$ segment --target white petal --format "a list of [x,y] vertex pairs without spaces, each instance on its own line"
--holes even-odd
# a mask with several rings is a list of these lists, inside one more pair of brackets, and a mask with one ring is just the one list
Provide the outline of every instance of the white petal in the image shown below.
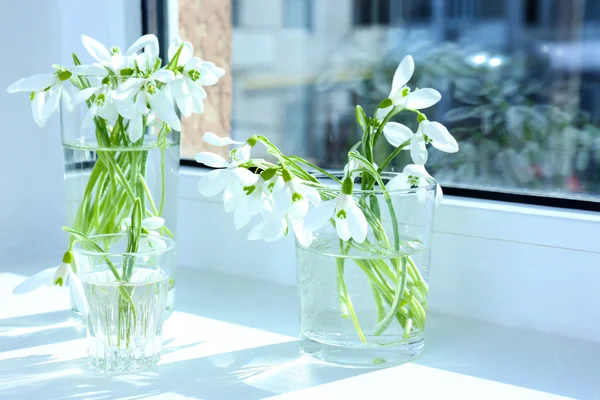
[[46,120],[43,116],[42,112],[45,102],[45,92],[39,92],[34,94],[34,98],[31,101],[31,106],[33,118],[36,124],[41,127],[45,126]]
[[441,205],[443,198],[443,192],[441,186],[438,184],[437,183],[436,190],[436,197],[435,201],[436,205],[437,206]]
[[148,235],[146,239],[149,243],[149,247],[152,249],[160,250],[165,248],[168,246],[167,245],[164,240],[160,239],[162,238],[155,237],[152,235]]
[[423,165],[412,164],[408,164],[403,170],[403,174],[423,178],[431,178],[431,175],[428,173]]
[[302,220],[292,220],[291,223],[292,228],[297,240],[302,246],[306,247],[310,247],[313,239],[312,232],[304,227],[304,224]]
[[179,119],[176,113],[173,105],[170,100],[163,91],[157,89],[155,94],[149,94],[148,97],[152,110],[161,120],[165,122],[173,129],[177,131],[181,131],[181,124]]
[[225,146],[235,144],[241,144],[244,142],[235,141],[228,137],[220,137],[215,134],[216,133],[210,132],[205,132],[202,137],[205,142],[214,146],[220,146],[218,147]]
[[411,78],[414,72],[415,67],[413,58],[409,54],[402,59],[395,72],[392,83],[392,88],[391,92],[395,92],[405,86]]
[[292,201],[292,196],[289,190],[285,189],[281,190],[278,190],[273,193],[273,201],[274,203],[273,212],[276,217],[281,218],[287,213]]
[[61,91],[60,95],[62,100],[62,103],[66,108],[70,113],[73,109],[73,107],[71,97],[68,90],[63,86],[61,89]]
[[14,93],[23,91],[30,92],[36,92],[41,91],[52,85],[56,81],[57,77],[52,74],[39,74],[30,77],[21,79],[14,83],[10,85],[7,89],[7,93]]
[[431,144],[436,148],[441,151],[449,153],[456,153],[459,149],[458,144],[454,138],[449,132],[445,126],[438,122],[423,121],[421,124],[423,132],[431,139]]
[[225,72],[226,71],[222,68],[218,67],[212,62],[203,61],[200,65],[201,68],[204,68],[209,70],[219,78],[219,79],[224,76]]
[[229,181],[229,170],[213,170],[206,174],[199,180],[198,185],[198,190],[200,194],[207,197],[211,197],[216,195],[225,189]]
[[247,207],[243,203],[246,201],[242,201],[242,203],[238,206],[236,208],[234,212],[234,225],[237,230],[241,229],[248,224],[251,218],[254,214],[251,213]]
[[146,34],[141,37],[134,42],[129,48],[126,53],[129,57],[134,54],[137,53],[144,48],[146,48],[145,51],[148,51],[152,57],[158,55],[159,45],[158,39],[155,35],[151,34]]
[[119,114],[128,119],[134,119],[135,115],[139,113],[134,104],[132,97],[115,97],[114,100],[118,110]]
[[43,270],[22,282],[13,289],[12,293],[17,295],[27,293],[32,291],[42,286],[47,285],[52,285],[55,274],[59,267],[51,267]]
[[347,215],[348,228],[352,237],[356,242],[361,243],[365,241],[367,234],[368,226],[365,215],[360,208],[356,205],[354,201],[350,201],[346,209]]
[[186,65],[189,60],[193,57],[193,48],[192,44],[188,41],[184,41],[184,46],[180,54],[178,61],[178,65]]
[[130,140],[135,143],[142,137],[144,133],[143,118],[140,113],[135,113],[133,118],[129,121],[128,135]]
[[159,70],[152,74],[152,78],[161,82],[166,83],[170,82],[174,80],[175,80],[175,76],[172,70]]
[[72,101],[73,106],[76,106],[83,102],[87,100],[99,90],[99,88],[93,87],[89,87],[91,88],[86,88],[81,90],[74,95]]
[[193,111],[194,113],[198,114],[202,114],[204,111],[204,105],[202,99],[201,99],[197,97],[192,97]]
[[70,292],[74,302],[77,308],[84,318],[86,318],[88,314],[88,306],[83,287],[81,282],[76,274],[69,267],[69,282]]
[[321,203],[309,211],[305,219],[304,226],[311,231],[315,231],[319,229],[325,225],[333,215],[337,204],[337,199],[333,199]]
[[148,217],[143,219],[142,222],[142,227],[148,230],[156,230],[163,226],[165,221],[163,218],[156,216],[152,216],[154,217]]
[[99,107],[98,110],[97,115],[103,118],[108,121],[114,121],[118,118],[118,114],[115,102],[111,102],[106,104],[102,107]]
[[193,101],[191,93],[190,93],[185,80],[183,79],[175,79],[170,85],[171,90],[177,106],[183,116],[190,116],[193,110]]
[[245,168],[234,168],[232,171],[233,176],[235,176],[243,186],[253,185],[259,180],[259,175],[255,174],[251,171]]
[[239,147],[234,151],[234,157],[238,163],[244,163],[250,160],[251,156],[251,146],[248,145],[244,145]]
[[302,198],[304,199],[294,201],[289,208],[288,213],[291,218],[296,219],[303,219],[308,212],[309,208],[309,202],[307,198]]
[[428,154],[424,138],[422,134],[418,133],[412,136],[411,142],[411,146],[410,150],[412,159],[415,164],[424,165],[428,158]]
[[94,118],[96,114],[98,108],[96,104],[92,104],[92,105],[87,111],[82,121],[82,126],[81,124],[82,129],[84,129],[88,127],[94,123]]
[[210,167],[217,168],[229,167],[230,163],[225,160],[222,156],[209,152],[201,152],[196,154],[194,158],[195,158],[196,162],[203,164]]
[[59,105],[60,95],[61,89],[60,87],[56,88],[50,91],[47,99],[42,110],[42,115],[44,119],[47,119],[58,109]]
[[409,189],[410,188],[410,184],[408,181],[408,174],[402,173],[395,175],[387,184],[386,187],[388,191]]
[[384,135],[388,141],[392,146],[397,147],[401,145],[408,140],[410,140],[413,135],[413,133],[409,128],[402,124],[394,122],[388,122],[385,126],[383,130]]
[[262,239],[262,231],[267,222],[263,221],[262,222],[258,224],[252,228],[248,235],[248,240],[253,241]]
[[439,102],[441,98],[441,94],[435,89],[426,88],[416,90],[408,94],[406,98],[406,102],[405,107],[409,109],[422,109],[430,107]]
[[142,78],[130,78],[119,86],[118,91],[118,96],[122,98],[126,97],[129,93],[133,94],[138,92],[142,87],[145,84],[146,80]]
[[201,100],[207,98],[207,94],[204,88],[189,78],[185,77],[184,79],[188,88],[193,96]]
[[388,106],[390,107],[377,109],[376,114],[376,118],[380,120],[383,120],[388,114],[391,110],[392,110],[393,106]]
[[247,213],[251,216],[256,215],[266,210],[270,212],[271,206],[268,201],[262,193],[262,191],[257,188],[252,194],[245,196],[247,201],[245,207]]
[[261,233],[262,239],[268,242],[277,240],[281,238],[285,235],[287,228],[287,221],[282,217],[275,218],[270,218],[263,227]]
[[312,204],[316,205],[320,203],[321,202],[321,198],[319,193],[318,190],[312,187],[303,184],[299,184],[294,186],[298,192],[308,199]]
[[210,86],[214,85],[218,82],[218,78],[212,71],[205,69],[200,68],[200,77],[197,81],[202,85],[206,86]]
[[[135,106],[138,112],[139,113],[146,115],[145,114],[149,113],[149,110],[147,106],[147,96],[145,91],[140,91],[135,98]],[[155,113],[152,115],[148,117],[153,117],[157,114]]]
[[224,208],[226,212],[232,212],[235,208],[240,200],[245,194],[242,189],[242,186],[236,181],[229,181],[226,186],[223,192],[223,200]]
[[348,226],[348,219],[346,218],[337,218],[335,219],[336,223],[336,229],[338,237],[344,241],[347,241],[352,237]]
[[80,65],[71,68],[70,71],[73,75],[78,76],[95,76],[104,77],[108,75],[108,71],[104,68],[96,66],[90,65]]
[[106,47],[96,40],[92,38],[85,35],[82,35],[81,39],[84,46],[91,56],[100,62],[108,63],[111,59],[111,55],[109,51],[108,51]]
[[179,48],[182,43],[182,39],[178,36],[173,38],[173,39],[169,45],[168,52],[168,58],[170,62],[173,59]]

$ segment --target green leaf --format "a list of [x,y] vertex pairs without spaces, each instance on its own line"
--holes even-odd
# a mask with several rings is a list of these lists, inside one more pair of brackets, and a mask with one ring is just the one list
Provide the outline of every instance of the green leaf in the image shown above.
[[380,103],[377,108],[380,109],[388,108],[388,107],[392,106],[392,100],[389,98],[387,98],[380,102]]
[[72,58],[75,66],[81,65],[81,63],[79,59],[75,53],[73,51],[72,56]]
[[139,197],[136,197],[131,217],[131,229],[130,242],[128,246],[130,251],[134,253],[138,251],[139,247],[139,240],[141,236],[142,232],[142,218],[141,201]]
[[365,113],[363,109],[360,105],[356,105],[356,119],[364,132],[367,128],[367,119]]

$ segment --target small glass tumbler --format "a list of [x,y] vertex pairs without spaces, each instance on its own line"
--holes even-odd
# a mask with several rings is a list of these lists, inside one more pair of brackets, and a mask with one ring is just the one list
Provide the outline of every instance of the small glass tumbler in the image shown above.
[[126,253],[128,238],[126,233],[91,236],[88,240],[77,240],[72,247],[88,306],[87,330],[89,362],[94,366],[107,371],[134,371],[148,368],[156,364],[160,358],[162,346],[162,331],[171,272],[174,267],[176,253],[174,240],[164,237],[142,235],[140,239],[140,251],[133,253]]

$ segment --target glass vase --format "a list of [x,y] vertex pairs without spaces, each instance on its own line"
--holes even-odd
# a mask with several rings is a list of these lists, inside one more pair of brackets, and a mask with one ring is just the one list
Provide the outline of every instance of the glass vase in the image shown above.
[[[423,351],[426,319],[431,238],[435,205],[436,182],[427,180],[427,186],[402,190],[382,191],[376,184],[374,190],[362,191],[360,179],[356,179],[353,198],[366,217],[368,224],[368,235],[363,243],[341,241],[332,222],[313,234],[315,238],[309,248],[296,243],[297,268],[300,305],[300,334],[302,351],[324,361],[355,366],[377,366],[403,363],[419,355]],[[340,190],[332,185],[330,196],[339,196]],[[397,174],[384,172],[383,180],[388,181]],[[319,177],[326,184],[327,179]]]
[[[61,108],[61,120],[66,201],[67,226],[79,231],[88,236],[93,235],[120,233],[123,218],[130,217],[135,198],[140,197],[145,216],[160,216],[165,219],[165,224],[160,233],[164,236],[175,238],[177,220],[179,153],[180,136],[178,131],[165,131],[148,123],[141,139],[132,143],[126,129],[128,124],[127,120],[119,119],[111,126],[99,126],[97,122],[88,128],[81,128],[86,110],[69,112],[64,104]],[[175,269],[172,267],[169,282],[169,292],[167,304],[168,316],[173,311],[175,295]],[[83,322],[75,304],[71,301],[75,318]],[[75,263],[75,272],[79,269]]]
[[[156,364],[160,358],[162,346],[162,329],[165,316],[170,277],[175,264],[175,243],[172,239],[161,237],[164,247],[155,249],[145,246],[146,250],[134,253],[126,253],[128,238],[127,233],[91,236],[90,242],[76,240],[73,245],[74,259],[78,267],[88,306],[87,326],[88,354],[90,363],[94,366],[107,371],[134,371],[148,368]],[[142,244],[148,238],[144,234],[140,240]]]

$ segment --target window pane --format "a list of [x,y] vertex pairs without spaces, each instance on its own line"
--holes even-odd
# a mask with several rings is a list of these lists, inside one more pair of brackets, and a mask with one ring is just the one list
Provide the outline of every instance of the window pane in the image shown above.
[[[600,2],[565,0],[338,0],[334,1],[270,0],[259,11],[252,0],[236,0],[236,8],[242,23],[234,28],[232,61],[233,89],[233,136],[240,140],[257,133],[266,135],[285,152],[297,154],[327,168],[343,168],[348,148],[360,138],[354,119],[354,105],[361,104],[371,115],[378,102],[387,96],[395,67],[405,55],[412,54],[416,63],[416,71],[409,86],[436,88],[443,94],[442,102],[427,110],[428,119],[444,123],[459,141],[462,150],[455,155],[430,149],[428,168],[442,185],[600,201]],[[410,160],[408,154],[401,154],[393,168],[400,169]],[[416,130],[416,121],[411,117],[400,121]],[[310,30],[286,29],[290,26],[305,26],[309,20]],[[384,158],[391,150],[381,143],[380,153]]]

